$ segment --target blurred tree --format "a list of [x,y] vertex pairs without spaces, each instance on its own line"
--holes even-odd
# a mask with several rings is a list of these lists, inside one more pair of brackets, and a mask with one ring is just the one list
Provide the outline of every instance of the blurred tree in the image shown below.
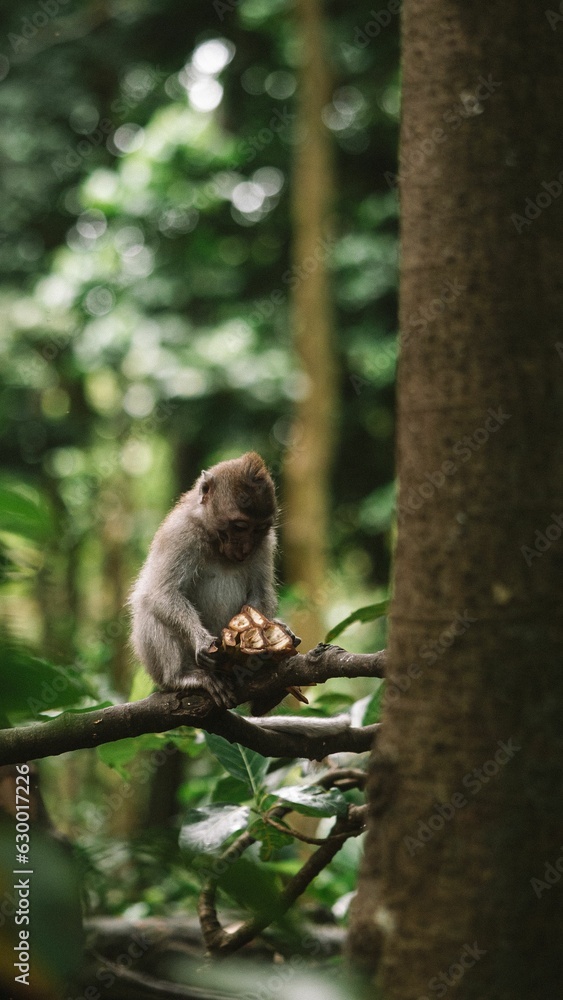
[[[509,9],[499,0],[484,6],[456,6],[442,0],[406,0],[404,7],[404,97],[401,145],[402,260],[401,311],[402,350],[399,379],[399,528],[389,646],[389,691],[372,769],[372,819],[352,933],[352,953],[374,973],[377,963],[385,998],[399,1000],[452,990],[464,997],[541,998],[558,993],[563,977],[561,942],[563,895],[552,887],[561,858],[563,758],[561,751],[563,620],[562,540],[563,464],[558,458],[563,417],[563,371],[555,342],[563,308],[563,202],[560,198],[563,53],[559,35],[532,0]],[[408,335],[412,316],[419,320],[416,336]]]
[[301,59],[292,180],[293,252],[292,297],[292,322],[295,346],[304,379],[303,389],[295,404],[294,421],[285,456],[283,520],[284,558],[289,582],[301,584],[304,601],[303,611],[296,618],[295,627],[302,637],[305,651],[324,638],[322,610],[326,603],[327,557],[332,463],[337,422],[338,396],[337,366],[335,356],[333,312],[327,262],[333,242],[334,184],[331,135],[322,118],[333,89],[326,58],[327,42],[322,0],[299,0],[295,8]]

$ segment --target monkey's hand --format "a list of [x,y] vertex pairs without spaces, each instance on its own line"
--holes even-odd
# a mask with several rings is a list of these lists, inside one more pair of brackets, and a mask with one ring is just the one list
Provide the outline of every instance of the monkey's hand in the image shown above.
[[204,670],[216,670],[218,662],[218,639],[211,638],[200,645],[196,646],[195,655],[196,665]]
[[195,668],[187,673],[183,674],[179,681],[179,689],[185,691],[205,690],[219,709],[228,709],[234,707],[237,703],[232,680],[228,675],[213,668]]
[[204,641],[196,646],[195,652],[196,668],[185,677],[193,678],[190,688],[200,687],[207,691],[219,708],[233,708],[237,703],[232,679],[226,672],[219,669],[220,664],[217,647],[217,640],[210,636],[206,636]]

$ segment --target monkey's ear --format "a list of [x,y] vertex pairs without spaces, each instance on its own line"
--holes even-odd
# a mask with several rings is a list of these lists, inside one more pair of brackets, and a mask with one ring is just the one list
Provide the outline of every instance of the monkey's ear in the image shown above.
[[200,498],[199,503],[203,504],[207,503],[213,491],[214,483],[213,478],[203,473],[201,480],[200,487]]

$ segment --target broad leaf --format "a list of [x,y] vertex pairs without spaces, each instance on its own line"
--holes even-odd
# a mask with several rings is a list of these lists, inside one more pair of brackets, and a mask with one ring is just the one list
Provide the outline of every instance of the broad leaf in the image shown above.
[[[148,734],[132,737],[105,744],[97,748],[97,753],[101,761],[114,769],[123,777],[128,780],[131,776],[126,766],[132,762],[138,755],[142,751],[154,750],[163,751],[167,741],[161,734]],[[159,766],[157,760],[154,765],[155,769]],[[150,768],[150,757],[146,764]]]
[[263,819],[259,818],[249,826],[249,833],[261,844],[260,851],[260,860],[265,861],[270,861],[274,852],[292,844],[294,839],[290,832],[285,833],[265,822]]
[[4,637],[0,637],[1,689],[3,711],[20,719],[37,719],[47,711],[74,706],[84,698],[94,696],[94,690],[84,675],[71,666],[64,668],[34,656],[22,646]]
[[373,621],[387,614],[389,603],[389,599],[372,605],[363,607],[358,609],[331,629],[327,634],[325,642],[330,643],[351,625],[357,622],[365,623]]
[[257,795],[261,788],[263,780],[270,763],[269,759],[238,744],[231,744],[223,738],[213,734],[206,734],[205,739],[210,750],[230,774],[247,785],[252,791],[253,795]]
[[376,723],[380,721],[382,705],[385,689],[385,683],[382,679],[378,685],[376,690],[370,699],[363,717],[363,725],[367,726]]
[[[266,912],[274,914],[279,907],[278,902],[282,888],[282,884],[279,875],[265,864],[260,863],[256,857],[245,855],[237,859],[236,863],[229,865],[221,876],[220,884],[222,889],[238,903],[245,908],[260,913]],[[288,838],[291,843],[293,838]]]
[[233,834],[241,832],[246,829],[250,813],[249,807],[224,804],[212,804],[188,811],[180,832],[179,842],[181,848],[192,853],[204,853],[217,852],[222,846]]
[[19,535],[34,541],[45,541],[49,536],[52,530],[52,521],[50,513],[42,497],[34,490],[22,483],[11,483],[5,479],[0,482],[0,531]]
[[238,804],[248,799],[249,795],[248,783],[235,778],[229,774],[219,777],[212,794],[212,801],[225,803]]
[[349,804],[344,797],[338,790],[334,789],[327,791],[317,786],[290,786],[276,790],[274,794],[276,798],[287,804],[292,806],[293,810],[306,815],[324,817],[345,815]]

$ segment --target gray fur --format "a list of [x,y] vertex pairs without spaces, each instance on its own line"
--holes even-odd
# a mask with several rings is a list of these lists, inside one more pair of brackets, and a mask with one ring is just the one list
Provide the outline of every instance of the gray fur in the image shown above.
[[[270,618],[275,612],[277,603],[274,578],[275,531],[273,527],[258,542],[253,552],[243,562],[233,562],[221,555],[215,543],[214,514],[210,505],[201,500],[201,476],[194,488],[183,496],[158,529],[129,599],[132,612],[132,644],[136,654],[159,686],[168,690],[204,688],[224,707],[235,702],[227,680],[213,674],[213,661],[206,656],[207,648],[244,604],[249,603]],[[232,470],[217,474],[222,466],[217,466],[204,475],[217,478],[224,494],[233,478]]]

